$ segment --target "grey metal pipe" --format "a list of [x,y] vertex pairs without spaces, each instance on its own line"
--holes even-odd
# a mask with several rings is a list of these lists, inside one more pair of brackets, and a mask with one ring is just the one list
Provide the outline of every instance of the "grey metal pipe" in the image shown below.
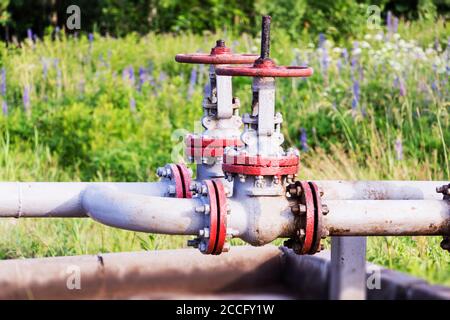
[[174,235],[196,235],[200,229],[204,227],[204,215],[196,213],[195,208],[201,204],[200,199],[182,199],[162,197],[152,197],[144,195],[126,193],[112,187],[98,186],[94,185],[86,188],[82,195],[81,200],[82,206],[91,218],[106,225],[128,230],[152,233],[156,233]]
[[321,199],[328,200],[434,200],[441,200],[443,195],[436,192],[436,187],[449,183],[446,181],[354,181],[330,180],[314,181],[324,193]]
[[326,203],[329,209],[329,213],[323,217],[324,228],[328,231],[330,236],[386,236],[391,235],[395,236],[408,235],[443,235],[450,234],[450,206],[449,202],[442,200],[406,200],[402,201],[390,200],[381,201],[373,200],[357,201],[359,200],[328,200]]
[[13,217],[17,218],[26,217],[87,217],[86,213],[82,207],[80,199],[81,192],[91,185],[106,186],[113,187],[122,192],[152,196],[164,196],[167,190],[168,182],[133,183],[111,182],[88,183],[83,182],[3,182],[0,185],[0,217]]

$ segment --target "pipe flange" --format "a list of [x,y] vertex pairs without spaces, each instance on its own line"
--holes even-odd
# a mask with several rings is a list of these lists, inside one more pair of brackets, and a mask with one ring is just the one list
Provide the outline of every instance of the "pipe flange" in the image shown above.
[[188,159],[199,159],[206,158],[206,159],[223,157],[224,153],[224,149],[228,147],[238,147],[243,146],[243,142],[238,138],[215,138],[197,137],[190,134],[186,136],[185,141],[186,148],[185,149],[185,154]]
[[158,168],[156,173],[161,179],[166,180],[174,183],[170,184],[168,188],[168,195],[172,197],[181,198],[192,198],[192,194],[190,188],[191,183],[192,179],[192,173],[189,168],[186,167],[186,165],[179,163],[181,164],[167,164],[163,167]]
[[222,167],[224,172],[233,174],[255,176],[279,176],[294,175],[298,173],[299,159],[298,155],[289,155],[277,157],[252,156],[247,154],[231,155],[226,154],[224,158],[224,163]]
[[291,210],[295,215],[296,235],[285,242],[285,245],[292,248],[296,254],[314,254],[323,249],[320,243],[322,236],[322,216],[324,213],[322,210],[321,196],[318,187],[314,182],[300,181],[296,181],[295,183],[288,185],[287,190],[291,199],[295,200],[294,204],[291,208]]
[[188,240],[188,245],[196,247],[204,254],[218,255],[223,252],[228,252],[229,246],[226,241],[227,235],[227,217],[229,213],[229,208],[227,202],[227,193],[220,179],[214,179],[212,180],[205,180],[202,185],[202,189],[206,192],[202,192],[201,197],[204,204],[202,206],[195,208],[197,213],[205,215],[205,225],[203,229],[199,230],[199,237],[193,240]]
[[[443,199],[449,201],[450,203],[450,182],[449,184],[441,186],[436,188],[436,192],[443,194]],[[442,249],[448,251],[450,254],[450,235],[448,236],[444,236],[442,241],[441,241],[440,245]]]

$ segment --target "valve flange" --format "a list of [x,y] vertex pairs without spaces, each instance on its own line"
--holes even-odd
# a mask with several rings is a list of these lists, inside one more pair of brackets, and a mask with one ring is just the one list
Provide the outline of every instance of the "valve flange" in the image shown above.
[[204,180],[200,188],[203,192],[199,193],[203,203],[204,204],[196,208],[196,213],[205,215],[205,224],[203,229],[199,230],[199,236],[195,239],[188,241],[188,246],[192,246],[199,249],[204,254],[209,254],[216,255],[229,250],[229,245],[226,240],[228,235],[227,232],[227,218],[230,211],[227,201],[227,193],[221,179],[215,179],[211,180]]

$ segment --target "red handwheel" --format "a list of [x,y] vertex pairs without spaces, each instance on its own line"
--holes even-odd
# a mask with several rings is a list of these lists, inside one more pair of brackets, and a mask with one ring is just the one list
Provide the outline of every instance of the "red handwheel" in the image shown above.
[[218,40],[215,47],[210,50],[212,51],[208,54],[203,53],[183,54],[179,54],[175,56],[175,60],[180,63],[203,64],[252,64],[257,58],[258,60],[258,55],[252,54],[236,54],[232,53],[231,49],[225,46],[225,42],[222,40]]

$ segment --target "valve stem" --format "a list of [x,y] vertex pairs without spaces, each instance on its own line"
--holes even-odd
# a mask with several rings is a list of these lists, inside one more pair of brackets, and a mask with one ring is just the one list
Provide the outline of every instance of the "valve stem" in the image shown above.
[[262,17],[262,22],[261,43],[261,59],[268,59],[270,55],[270,30],[271,16],[266,15]]

